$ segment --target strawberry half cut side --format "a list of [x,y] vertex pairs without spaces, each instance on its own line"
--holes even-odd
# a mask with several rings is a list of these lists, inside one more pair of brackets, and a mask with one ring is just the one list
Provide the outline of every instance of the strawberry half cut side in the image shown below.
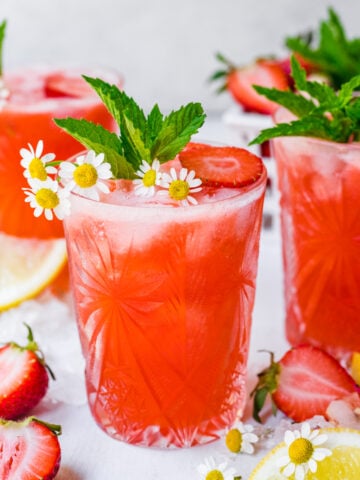
[[179,159],[183,167],[195,171],[196,176],[200,178],[205,186],[224,187],[234,187],[238,188],[247,186],[252,184],[260,178],[264,171],[264,166],[262,160],[254,154],[245,149],[237,147],[218,146],[214,146],[198,143],[189,143],[179,155]]
[[334,400],[346,397],[352,393],[359,393],[359,388],[349,374],[334,357],[319,348],[309,345],[301,345],[290,350],[277,362],[274,361],[274,355],[270,352],[270,366],[258,374],[258,383],[251,394],[254,398],[253,416],[257,421],[261,421],[259,414],[265,403],[266,398],[269,394],[272,401],[274,414],[278,409],[294,421],[301,422],[311,418],[316,415],[326,416],[326,411],[330,403]]
[[0,420],[0,476],[1,480],[34,480],[38,479],[47,480],[52,480],[59,470],[61,458],[61,450],[58,437],[61,433],[61,427],[57,425],[52,425],[44,422],[33,417],[30,417],[20,422]]

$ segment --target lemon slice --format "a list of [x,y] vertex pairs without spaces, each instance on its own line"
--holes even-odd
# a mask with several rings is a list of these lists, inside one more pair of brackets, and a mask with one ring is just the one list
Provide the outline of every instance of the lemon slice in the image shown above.
[[65,240],[61,239],[42,240],[36,239],[25,239],[11,236],[0,233],[0,311],[16,305],[25,300],[35,296],[49,284],[55,278],[65,265],[67,258]]
[[[360,431],[343,428],[338,428],[327,428],[321,429],[321,433],[325,433],[328,437],[327,441],[321,446],[331,450],[332,454],[321,461],[317,463],[317,471],[313,473],[309,471],[305,476],[304,480],[360,480]],[[294,475],[287,477],[281,474],[277,465],[277,460],[287,454],[287,447],[285,443],[281,443],[272,450],[263,458],[250,475],[249,480],[294,480]]]

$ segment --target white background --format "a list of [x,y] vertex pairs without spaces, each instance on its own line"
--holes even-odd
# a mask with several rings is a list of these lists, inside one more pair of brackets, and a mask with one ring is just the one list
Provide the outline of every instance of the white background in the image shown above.
[[227,94],[217,97],[214,93],[215,87],[208,84],[207,79],[218,66],[214,52],[221,51],[238,64],[245,64],[257,56],[284,52],[284,38],[317,27],[320,20],[327,18],[327,7],[331,4],[339,14],[350,36],[360,36],[360,2],[355,0],[282,0],[14,0],[0,0],[0,18],[8,19],[8,33],[5,49],[5,68],[35,63],[103,65],[116,67],[126,77],[125,89],[147,109],[156,102],[166,111],[189,101],[201,101],[207,111],[224,111],[232,102]]

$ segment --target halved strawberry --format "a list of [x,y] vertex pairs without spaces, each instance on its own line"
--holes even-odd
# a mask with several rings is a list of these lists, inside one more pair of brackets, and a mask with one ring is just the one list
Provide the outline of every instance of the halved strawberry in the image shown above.
[[96,96],[95,92],[92,89],[86,82],[79,73],[78,75],[75,73],[59,71],[48,75],[45,79],[44,89],[47,97],[63,97],[80,98],[92,96]]
[[61,427],[57,425],[51,425],[41,421],[32,416],[20,422],[0,420],[0,478],[3,480],[50,480],[54,478],[59,469],[61,457],[61,451],[59,442],[57,437],[61,432]]
[[271,101],[259,94],[254,90],[253,85],[258,85],[270,88],[275,88],[281,90],[287,90],[289,86],[288,78],[279,64],[275,62],[267,60],[257,60],[255,63],[233,71],[228,75],[227,82],[227,87],[233,98],[243,106],[245,110],[265,114],[272,114],[278,108],[278,104]]
[[252,393],[254,397],[254,406],[253,415],[256,420],[260,421],[259,413],[264,405],[266,397],[270,393],[274,408],[280,410],[296,422],[301,422],[317,415],[325,416],[329,404],[334,400],[343,398],[354,392],[359,392],[359,388],[348,373],[335,358],[319,348],[309,345],[302,345],[289,350],[278,362],[274,362],[274,356],[271,352],[271,361],[270,366],[258,375],[259,381]]
[[252,85],[258,85],[281,90],[286,90],[290,88],[289,77],[285,72],[281,61],[274,59],[259,59],[251,64],[241,67],[237,66],[221,54],[217,53],[217,59],[224,65],[223,69],[218,70],[211,76],[210,81],[215,80],[224,79],[224,84],[217,90],[220,92],[227,90],[238,103],[247,111],[270,115],[278,108],[278,104],[271,101],[256,92]]
[[13,342],[7,344],[0,349],[0,417],[4,419],[12,420],[20,418],[28,414],[32,408],[36,406],[44,396],[48,388],[49,380],[49,373],[54,378],[53,374],[46,364],[43,356],[37,344],[34,340],[31,329],[26,325],[28,329],[28,344],[22,347]]
[[254,154],[245,149],[236,147],[214,146],[197,143],[189,143],[183,151],[179,155],[180,162],[185,168],[195,171],[197,177],[201,178],[204,185],[211,186],[238,187],[242,187],[254,183],[262,174],[264,170],[264,166],[262,160]]

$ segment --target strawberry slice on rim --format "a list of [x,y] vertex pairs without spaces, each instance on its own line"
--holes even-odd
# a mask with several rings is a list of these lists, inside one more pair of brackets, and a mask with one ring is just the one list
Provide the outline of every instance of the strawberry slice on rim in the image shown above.
[[250,185],[258,180],[264,172],[264,166],[262,161],[259,157],[245,149],[237,147],[218,146],[214,146],[198,143],[189,143],[179,155],[179,159],[184,168],[196,171],[196,176],[200,178],[205,186],[226,187],[234,187],[238,188]]

